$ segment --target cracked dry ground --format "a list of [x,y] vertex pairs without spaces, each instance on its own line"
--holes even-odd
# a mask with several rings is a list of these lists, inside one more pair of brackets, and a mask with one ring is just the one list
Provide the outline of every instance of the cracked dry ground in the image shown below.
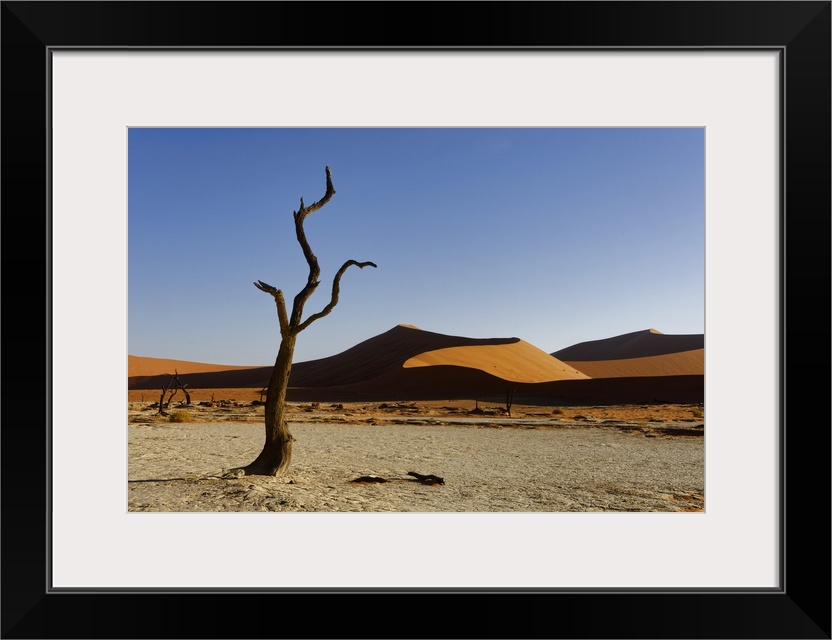
[[[472,415],[470,402],[345,404],[306,403],[293,405],[289,424],[295,439],[292,464],[284,477],[219,478],[222,470],[246,464],[261,450],[263,434],[262,406],[230,400],[185,408],[193,422],[170,422],[154,414],[148,403],[131,403],[128,414],[128,510],[134,511],[190,512],[201,511],[330,512],[473,512],[702,511],[704,507],[704,423],[701,407],[694,405],[648,405],[617,407],[513,407],[510,418],[496,405]],[[426,486],[407,474],[411,471],[443,477],[445,485]],[[362,476],[377,477],[385,482],[351,482]]]

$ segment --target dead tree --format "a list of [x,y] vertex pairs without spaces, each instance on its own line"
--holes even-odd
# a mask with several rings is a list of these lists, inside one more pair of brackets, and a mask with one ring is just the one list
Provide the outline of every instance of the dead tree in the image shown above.
[[[164,374],[168,376],[168,382],[162,389],[157,415],[161,415],[166,416],[164,409],[169,408],[173,397],[175,396],[178,390],[182,390],[186,398],[185,405],[191,405],[191,398],[189,393],[186,388],[187,384],[182,384],[178,377],[178,372],[176,369],[174,375]],[[165,401],[165,396],[170,389],[171,394]],[[172,389],[170,387],[175,384]]]
[[511,407],[513,403],[514,395],[516,389],[516,385],[509,385],[507,389],[506,398],[506,411],[508,416],[511,417]]
[[157,413],[157,415],[167,416],[168,415],[164,410],[169,404],[170,400],[173,396],[176,390],[175,387],[168,400],[166,404],[165,400],[165,396],[171,385],[173,380],[170,376],[167,383],[162,389]]
[[178,388],[177,387],[173,387],[173,388],[170,395],[165,403],[165,408],[169,408],[173,397],[175,396],[178,390]]
[[352,259],[345,262],[335,275],[333,281],[330,302],[319,312],[302,319],[305,304],[319,285],[320,268],[316,257],[312,251],[306,237],[303,225],[306,218],[329,202],[335,192],[332,182],[330,168],[326,167],[326,193],[320,200],[306,207],[301,197],[299,210],[294,212],[296,236],[309,267],[309,273],[306,285],[294,298],[291,314],[287,313],[283,291],[261,281],[254,282],[255,286],[273,297],[276,304],[281,340],[273,371],[267,388],[265,410],[265,441],[263,449],[254,461],[245,467],[231,470],[230,475],[257,475],[278,476],[284,474],[290,463],[293,439],[286,422],[285,401],[297,335],[317,320],[329,314],[338,302],[341,278],[349,267],[356,266],[362,269],[367,266],[377,267],[373,262],[358,262]]
[[186,405],[191,405],[191,398],[189,393],[186,388],[187,383],[183,385],[180,381],[178,377],[178,372],[176,369],[173,377],[176,384],[178,388],[182,390],[185,395],[186,399]]

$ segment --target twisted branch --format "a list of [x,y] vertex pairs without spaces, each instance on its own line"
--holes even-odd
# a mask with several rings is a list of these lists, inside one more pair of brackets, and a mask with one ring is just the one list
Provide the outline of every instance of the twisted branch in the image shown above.
[[308,317],[303,323],[298,326],[295,331],[299,332],[303,330],[316,320],[329,314],[336,305],[338,301],[340,290],[340,279],[349,267],[355,265],[362,269],[367,266],[377,268],[376,264],[370,261],[364,262],[358,262],[354,260],[348,260],[339,270],[336,274],[333,281],[331,300],[322,311]]
[[310,268],[310,274],[307,282],[316,282],[320,272],[317,259],[313,253],[304,232],[303,224],[306,217],[323,207],[331,199],[335,192],[332,182],[330,169],[327,165],[325,169],[326,173],[326,193],[320,200],[307,207],[304,204],[303,198],[300,199],[300,207],[298,211],[293,212],[295,223],[296,235]]
[[305,303],[319,284],[320,269],[317,258],[312,251],[304,231],[303,225],[305,218],[327,204],[335,193],[330,169],[327,165],[325,169],[326,175],[326,191],[324,196],[318,201],[306,207],[301,196],[299,210],[293,212],[295,222],[296,236],[310,269],[306,286],[294,297],[291,319],[291,326],[299,325]]
[[296,235],[310,269],[306,285],[294,298],[291,317],[287,317],[285,301],[282,291],[262,281],[258,281],[254,283],[257,288],[275,297],[282,338],[295,335],[306,328],[314,321],[329,314],[338,302],[341,277],[349,267],[355,265],[362,269],[367,266],[378,267],[372,262],[358,262],[354,260],[347,261],[336,274],[333,281],[331,300],[321,312],[314,314],[301,323],[301,317],[305,303],[319,285],[320,267],[306,237],[303,225],[305,218],[325,205],[335,193],[332,182],[330,168],[326,166],[326,193],[320,200],[307,207],[301,197],[299,210],[293,212],[295,223]]
[[284,296],[281,290],[261,281],[254,282],[254,284],[257,288],[272,295],[275,299],[280,327],[281,336],[284,337],[289,334],[289,323],[287,315]]

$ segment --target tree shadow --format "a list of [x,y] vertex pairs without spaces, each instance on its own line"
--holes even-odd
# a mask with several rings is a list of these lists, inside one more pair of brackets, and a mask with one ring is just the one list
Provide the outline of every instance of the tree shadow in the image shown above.
[[128,480],[128,484],[141,483],[166,482],[185,481],[194,481],[200,478],[167,478],[165,479],[148,479],[132,480]]

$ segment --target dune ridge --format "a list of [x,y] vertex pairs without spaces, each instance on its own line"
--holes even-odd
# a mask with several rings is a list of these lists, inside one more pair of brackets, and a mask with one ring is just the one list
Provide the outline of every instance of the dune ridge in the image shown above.
[[593,378],[648,377],[682,375],[704,375],[704,348],[690,351],[654,356],[610,360],[568,361],[569,365]]
[[704,375],[704,334],[689,334],[665,335],[652,328],[599,340],[580,343],[550,354],[592,378],[610,378]]
[[[648,402],[658,399],[685,402],[702,402],[704,395],[704,350],[695,346],[703,342],[703,336],[668,336],[649,330],[579,345],[557,352],[576,355],[585,359],[565,361],[518,338],[470,338],[424,331],[412,325],[402,324],[333,356],[293,364],[287,398],[299,400],[367,401],[380,400],[505,397],[507,393],[542,402],[575,398],[588,402]],[[130,357],[135,365],[154,360],[169,373],[176,369],[182,382],[192,388],[263,388],[267,385],[273,367],[236,367],[190,363],[184,368],[178,361]],[[128,378],[128,389],[158,389],[167,383],[167,375],[133,376]],[[668,351],[682,346],[682,352]],[[153,371],[150,367],[132,370]],[[204,370],[185,373],[196,367]]]
[[296,363],[293,367],[290,385],[301,387],[316,387],[352,384],[377,378],[383,374],[402,368],[407,361],[426,352],[452,347],[506,345],[519,342],[519,338],[471,338],[441,334],[419,329],[412,325],[400,324],[385,332],[362,342],[338,354],[320,359]]
[[582,342],[554,352],[550,354],[564,362],[579,361],[613,360],[648,357],[704,349],[704,334],[682,334],[666,335],[654,329],[632,332],[604,339]]
[[449,347],[425,352],[411,358],[403,364],[403,368],[442,366],[451,366],[476,369],[510,382],[536,383],[567,379],[580,379],[590,377],[524,341],[520,340],[515,343],[496,345]]
[[228,371],[233,370],[245,370],[259,368],[255,366],[235,366],[158,358],[128,355],[128,377],[149,376],[157,376],[177,372],[181,374]]

